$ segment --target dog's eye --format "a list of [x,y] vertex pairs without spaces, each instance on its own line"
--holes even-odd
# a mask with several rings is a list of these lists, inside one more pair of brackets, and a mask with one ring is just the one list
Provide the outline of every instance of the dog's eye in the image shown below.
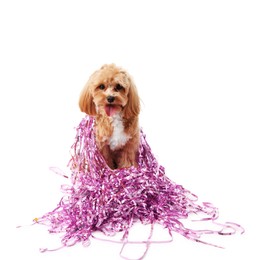
[[123,89],[123,88],[124,87],[119,84],[117,84],[115,88],[116,91],[119,91]]
[[101,86],[100,84],[98,88],[101,90],[104,90],[105,88],[104,84],[101,84]]

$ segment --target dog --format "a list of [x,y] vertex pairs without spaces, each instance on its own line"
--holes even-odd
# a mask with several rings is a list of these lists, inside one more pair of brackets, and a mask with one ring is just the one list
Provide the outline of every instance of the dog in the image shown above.
[[133,166],[137,167],[137,163],[139,144],[139,137],[140,131],[139,127],[140,99],[134,82],[132,78],[126,70],[113,64],[106,64],[92,74],[84,87],[80,95],[79,104],[81,111],[95,118],[95,137],[97,146],[107,164],[111,169],[126,168]]

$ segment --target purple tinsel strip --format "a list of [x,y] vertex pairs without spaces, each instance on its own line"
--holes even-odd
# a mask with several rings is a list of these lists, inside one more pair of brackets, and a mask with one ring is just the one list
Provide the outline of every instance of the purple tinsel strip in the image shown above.
[[[137,221],[147,224],[159,223],[168,229],[170,234],[176,232],[194,241],[209,244],[200,240],[202,234],[212,234],[229,235],[239,231],[243,233],[242,227],[233,223],[217,224],[222,228],[218,231],[208,230],[195,230],[185,227],[180,219],[186,219],[193,214],[205,216],[199,220],[206,221],[215,221],[218,217],[218,209],[209,203],[198,204],[196,196],[190,192],[166,177],[164,167],[160,166],[153,155],[142,130],[140,134],[140,144],[138,160],[138,166],[134,167],[112,170],[107,166],[96,145],[94,133],[94,118],[86,116],[81,122],[77,129],[76,140],[72,147],[72,157],[68,165],[72,171],[71,185],[63,185],[62,189],[65,194],[55,209],[41,217],[36,219],[37,223],[48,225],[50,233],[64,233],[61,243],[65,246],[71,246],[80,241],[87,245],[94,231],[101,231],[108,236],[120,231],[125,231],[122,241],[124,247],[127,242],[128,232],[133,223]],[[147,241],[147,251],[151,242],[149,237]],[[65,176],[56,169],[57,174]]]

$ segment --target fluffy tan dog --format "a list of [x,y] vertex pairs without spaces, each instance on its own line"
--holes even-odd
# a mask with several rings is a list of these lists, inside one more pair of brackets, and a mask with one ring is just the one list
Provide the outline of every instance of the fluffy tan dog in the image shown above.
[[99,149],[104,158],[111,169],[121,168],[135,166],[137,164],[136,159],[138,154],[139,142],[139,131],[138,118],[140,110],[140,102],[136,87],[130,75],[123,69],[113,64],[103,66],[92,74],[82,91],[80,96],[79,105],[82,112],[95,117],[95,126],[96,142]]

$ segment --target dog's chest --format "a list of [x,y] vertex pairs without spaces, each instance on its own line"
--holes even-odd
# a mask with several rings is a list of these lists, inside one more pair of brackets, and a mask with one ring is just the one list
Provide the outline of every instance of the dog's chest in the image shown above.
[[125,133],[122,118],[118,113],[111,118],[111,123],[113,128],[113,132],[110,138],[109,139],[109,145],[111,150],[116,150],[122,148],[127,142],[130,138],[130,136],[129,135]]

